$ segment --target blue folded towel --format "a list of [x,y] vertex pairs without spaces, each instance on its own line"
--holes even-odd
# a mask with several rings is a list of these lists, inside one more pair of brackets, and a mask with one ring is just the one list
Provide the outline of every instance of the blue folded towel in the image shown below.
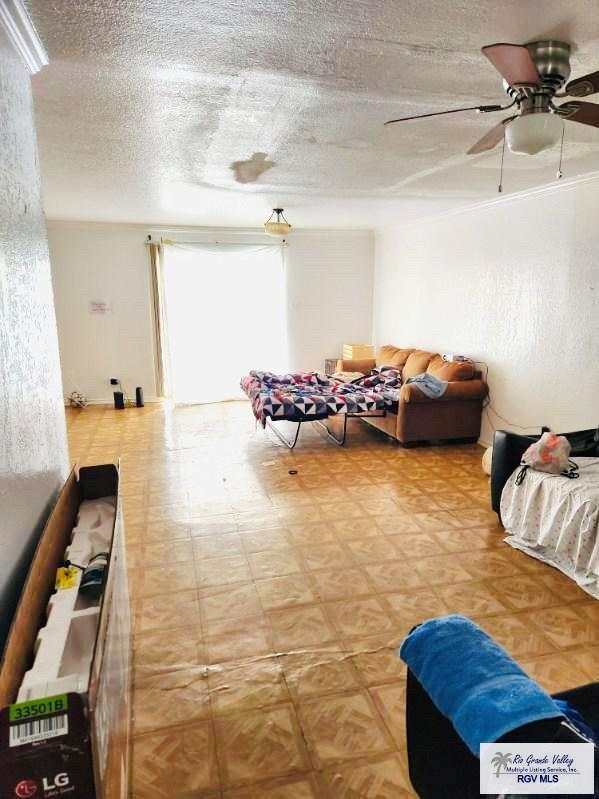
[[418,387],[427,397],[432,399],[439,398],[447,391],[448,381],[441,380],[430,374],[426,373],[423,373],[406,379],[406,384],[416,384]]
[[528,723],[564,715],[553,699],[532,680],[510,656],[478,626],[463,616],[451,615],[426,621],[410,633],[401,646],[399,654],[436,706],[452,723],[458,733],[473,753],[478,756],[480,743],[495,742],[507,733]]

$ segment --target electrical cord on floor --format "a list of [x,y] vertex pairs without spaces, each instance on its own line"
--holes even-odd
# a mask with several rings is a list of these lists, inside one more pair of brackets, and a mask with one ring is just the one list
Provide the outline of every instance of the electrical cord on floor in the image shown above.
[[121,381],[118,382],[119,389],[123,395],[123,400],[125,407],[136,407],[136,401],[128,397],[127,393]]
[[[505,424],[520,431],[528,431],[530,432],[539,431],[539,425],[529,426],[522,426],[512,422],[504,417],[495,410],[491,403],[491,394],[489,389],[487,396],[483,402],[483,409],[486,413],[486,417],[490,427],[494,432],[498,429],[495,425],[494,421],[490,418],[490,413],[492,413]],[[488,388],[488,381],[489,367],[487,363],[482,361],[471,361],[474,365],[484,367],[484,375],[483,379]]]
[[[539,433],[539,425],[529,426],[522,426],[510,421],[497,412],[491,402],[491,394],[488,388],[488,393],[483,402],[483,411],[485,412],[487,421],[494,433],[498,429],[490,415],[491,413],[506,425],[524,433]],[[484,367],[484,374],[483,381],[488,385],[488,381],[489,367],[487,363],[483,361],[475,361],[471,361],[474,365]],[[595,440],[599,443],[599,428],[598,426]],[[588,466],[594,465],[595,462],[585,465]]]
[[487,415],[487,419],[494,432],[498,429],[494,424],[494,423],[489,416],[489,412],[493,413],[496,417],[509,426],[522,431],[537,431],[540,429],[540,425],[528,426],[522,426],[508,420],[496,411],[491,404],[490,395],[489,395],[487,404],[485,405],[484,409]]

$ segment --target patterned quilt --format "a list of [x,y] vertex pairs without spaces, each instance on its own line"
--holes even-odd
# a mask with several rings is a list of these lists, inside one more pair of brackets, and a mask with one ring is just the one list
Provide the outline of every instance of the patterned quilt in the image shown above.
[[397,370],[381,370],[375,374],[350,383],[345,383],[315,372],[293,373],[282,375],[276,375],[270,372],[254,371],[242,379],[240,385],[251,401],[253,412],[257,420],[265,427],[267,418],[295,421],[310,421],[341,413],[356,414],[385,410],[397,401],[402,378]]

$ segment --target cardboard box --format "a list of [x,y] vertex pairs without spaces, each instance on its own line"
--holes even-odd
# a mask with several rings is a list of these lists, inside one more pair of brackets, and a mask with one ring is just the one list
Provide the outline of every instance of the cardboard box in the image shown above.
[[[0,668],[0,796],[10,799],[48,799],[65,796],[71,799],[124,799],[128,796],[131,704],[131,648],[130,615],[123,521],[119,490],[119,471],[117,465],[109,464],[73,470],[63,488],[38,544],[13,622]],[[16,704],[17,694],[25,672],[32,666],[37,631],[45,624],[47,603],[54,589],[56,570],[62,563],[81,501],[102,496],[116,496],[116,509],[114,527],[91,661],[87,695],[70,692]]]
[[343,349],[343,360],[362,360],[372,358],[374,358],[374,347],[369,344],[344,344]]

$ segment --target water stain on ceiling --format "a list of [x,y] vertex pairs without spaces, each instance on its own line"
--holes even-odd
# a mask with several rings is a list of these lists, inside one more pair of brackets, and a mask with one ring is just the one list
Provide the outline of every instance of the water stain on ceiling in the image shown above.
[[[278,205],[294,212],[294,224],[375,224],[386,211],[393,217],[411,207],[454,205],[493,197],[497,186],[498,151],[467,157],[466,151],[492,123],[492,118],[471,113],[383,128],[385,119],[480,103],[502,103],[505,99],[500,78],[480,52],[480,46],[497,41],[525,42],[544,36],[563,37],[577,45],[572,57],[573,76],[599,69],[599,16],[595,0],[506,0],[501,3],[482,0],[294,0],[276,5],[259,0],[51,0],[29,0],[28,6],[49,53],[51,64],[33,79],[46,209],[49,217],[187,224],[259,224],[267,210]],[[559,152],[552,150],[521,165],[511,153],[506,159],[505,191],[517,191],[553,181]],[[572,124],[566,133],[566,177],[599,169],[599,131]]]
[[274,166],[274,162],[266,160],[268,154],[260,152],[255,152],[249,160],[234,161],[231,165],[231,170],[233,171],[236,181],[243,184],[252,183],[258,180],[260,176],[270,169]]

